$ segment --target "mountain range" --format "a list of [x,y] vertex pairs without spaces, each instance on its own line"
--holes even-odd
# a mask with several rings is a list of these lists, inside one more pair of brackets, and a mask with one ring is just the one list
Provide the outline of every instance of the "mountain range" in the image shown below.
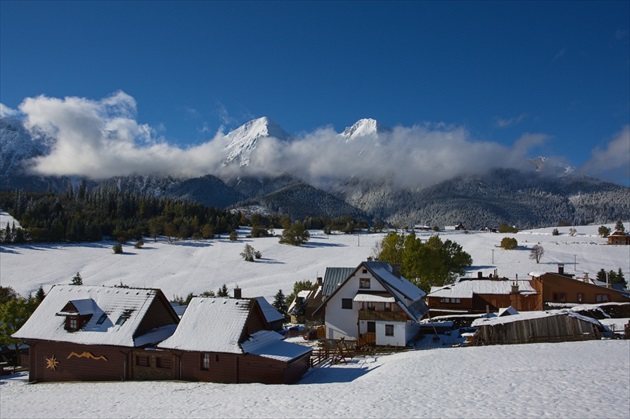
[[[491,227],[504,223],[526,228],[563,223],[573,224],[602,223],[630,218],[630,188],[577,174],[571,167],[541,156],[526,162],[519,169],[489,168],[482,173],[456,176],[434,184],[402,187],[389,178],[365,178],[359,174],[342,177],[332,175],[324,181],[312,184],[289,169],[273,174],[253,174],[248,170],[254,157],[265,158],[259,155],[262,141],[273,138],[280,147],[289,147],[296,139],[271,119],[263,117],[248,122],[223,136],[223,159],[218,170],[200,177],[152,176],[128,176],[89,181],[89,185],[105,182],[123,189],[152,195],[177,197],[220,208],[232,208],[250,212],[276,213],[290,216],[295,219],[320,216],[334,218],[346,215],[367,220],[380,220],[399,226],[416,224],[444,226],[462,223],[469,228]],[[46,156],[55,147],[55,139],[26,129],[19,120],[1,118],[0,123],[0,190],[20,189],[34,192],[65,191],[69,181],[76,185],[81,178],[32,175],[28,169],[34,158]],[[343,152],[347,144],[361,144],[355,149],[359,155],[366,150],[376,150],[392,131],[372,119],[361,119],[337,135],[339,141],[333,145]]]

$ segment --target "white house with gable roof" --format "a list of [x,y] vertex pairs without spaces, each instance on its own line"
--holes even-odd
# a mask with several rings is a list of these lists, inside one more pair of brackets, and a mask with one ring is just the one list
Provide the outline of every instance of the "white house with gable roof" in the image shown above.
[[359,345],[368,344],[398,346],[405,346],[415,337],[419,330],[419,321],[428,310],[423,300],[425,293],[394,270],[387,262],[367,261],[361,263],[336,289],[315,312],[324,311],[326,332],[327,339],[357,340]]

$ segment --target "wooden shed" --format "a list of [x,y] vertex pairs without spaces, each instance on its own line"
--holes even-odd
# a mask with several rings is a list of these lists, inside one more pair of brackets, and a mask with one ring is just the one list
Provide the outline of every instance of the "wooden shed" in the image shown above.
[[477,345],[512,344],[571,341],[600,339],[606,328],[595,319],[567,310],[554,310],[552,311],[544,311],[528,312],[502,317],[483,318],[475,320],[471,325],[478,328],[470,344]]

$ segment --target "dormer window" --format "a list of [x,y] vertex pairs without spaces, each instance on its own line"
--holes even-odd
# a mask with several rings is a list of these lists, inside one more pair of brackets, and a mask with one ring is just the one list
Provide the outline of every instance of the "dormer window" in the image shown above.
[[68,302],[57,315],[66,317],[64,325],[64,329],[70,332],[75,332],[80,330],[92,317],[94,310],[94,302],[90,299],[83,300],[73,300]]
[[79,321],[78,316],[68,316],[66,322],[66,330],[70,331],[71,332],[78,331],[79,329]]
[[118,319],[115,324],[119,326],[121,326],[125,323],[128,318],[128,316],[125,316],[123,313]]

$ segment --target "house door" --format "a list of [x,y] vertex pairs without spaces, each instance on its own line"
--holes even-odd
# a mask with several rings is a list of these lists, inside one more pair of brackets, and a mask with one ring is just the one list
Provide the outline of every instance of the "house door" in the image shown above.
[[367,324],[367,332],[370,333],[374,333],[376,332],[375,323],[374,321],[368,321]]

